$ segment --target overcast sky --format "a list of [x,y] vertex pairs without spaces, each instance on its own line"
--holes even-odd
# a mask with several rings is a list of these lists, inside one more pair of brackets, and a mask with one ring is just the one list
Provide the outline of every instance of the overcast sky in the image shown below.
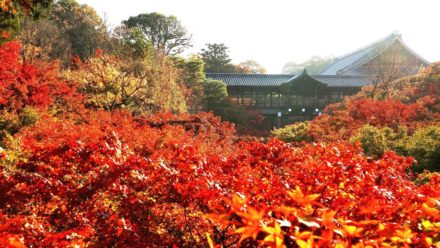
[[440,24],[439,20],[440,0],[434,0],[330,0],[307,0],[301,1],[287,0],[148,0],[77,0],[95,8],[113,26],[119,25],[121,21],[141,13],[159,12],[163,14],[176,16],[193,36],[193,47],[187,53],[196,53],[208,43],[225,43],[230,49],[230,55],[235,64],[250,59],[254,59],[266,68],[269,73],[280,73],[284,64],[289,61],[302,62],[313,55],[328,56],[340,56],[384,37],[396,30],[400,31],[406,44],[430,62],[440,61]]

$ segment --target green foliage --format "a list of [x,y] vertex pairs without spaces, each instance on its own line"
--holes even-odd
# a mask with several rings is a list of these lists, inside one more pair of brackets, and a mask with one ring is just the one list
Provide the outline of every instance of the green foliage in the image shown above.
[[207,80],[203,82],[204,98],[205,107],[207,111],[212,111],[217,115],[221,114],[221,112],[224,108],[224,106],[225,98],[228,96],[226,84],[222,81],[211,80]]
[[360,128],[355,136],[351,138],[351,142],[359,141],[361,144],[364,151],[367,155],[374,156],[382,156],[386,150],[392,150],[397,152],[400,154],[406,154],[405,145],[408,138],[406,129],[400,128],[395,133],[394,130],[388,127],[381,128],[375,127],[367,124]]
[[109,46],[109,37],[106,24],[91,6],[83,4],[81,5],[74,0],[61,0],[53,4],[50,12],[49,19],[55,22],[58,27],[64,34],[67,38],[72,48],[72,55],[78,56],[83,60],[93,56],[98,48],[104,49]]
[[0,128],[1,132],[0,136],[0,140],[2,140],[8,135],[17,133],[19,131],[21,127],[18,115],[16,114],[11,113],[4,111],[0,116]]
[[114,39],[113,44],[113,49],[115,53],[125,58],[138,59],[147,58],[145,57],[151,56],[155,53],[154,49],[150,41],[147,40],[142,33],[139,28],[133,27],[135,28],[129,28],[123,25],[118,27],[114,30],[115,41]]
[[37,110],[31,107],[26,107],[20,112],[19,117],[19,121],[21,126],[23,127],[27,126],[31,126],[35,124],[38,120],[40,118],[39,114]]
[[408,142],[407,151],[409,155],[414,156],[420,165],[415,168],[421,172],[424,168],[432,171],[440,171],[440,124],[435,126],[430,126],[423,128],[417,130]]
[[174,55],[182,53],[187,48],[191,46],[191,35],[189,35],[184,27],[178,19],[174,16],[166,16],[159,13],[150,13],[146,14],[139,14],[138,16],[132,17],[122,23],[129,28],[137,28],[143,35],[153,46],[157,50],[166,55]]
[[202,59],[205,63],[205,69],[207,73],[226,73],[231,72],[231,63],[230,65],[231,60],[228,53],[230,49],[222,43],[218,44],[214,43],[212,44],[206,44],[207,48],[201,50],[200,55]]
[[184,73],[182,76],[182,80],[189,86],[191,86],[191,84],[197,84],[201,83],[205,80],[204,63],[200,58],[196,57],[192,57],[188,59],[184,59],[180,57],[174,57],[171,59],[175,62],[175,66],[183,71]]
[[179,70],[178,82],[186,86],[190,90],[190,94],[187,95],[186,101],[188,105],[188,110],[193,113],[198,112],[204,110],[204,88],[203,83],[206,79],[204,68],[204,63],[201,59],[197,57],[193,57],[186,59],[179,57],[171,57],[175,67]]
[[392,129],[388,127],[379,128],[371,126],[367,124],[362,127],[355,136],[350,139],[353,142],[359,141],[364,151],[367,155],[380,157],[388,150],[392,150],[402,155],[409,156],[413,156],[418,161],[418,165],[412,168],[415,171],[420,172],[425,169],[433,171],[439,171],[440,159],[440,126],[437,125],[424,127],[418,129],[411,135],[403,128],[399,128],[396,132]]
[[272,131],[272,135],[277,138],[286,142],[294,142],[311,141],[311,137],[308,136],[308,134],[309,122],[305,121],[307,122],[301,122],[286,126],[282,128],[276,129]]

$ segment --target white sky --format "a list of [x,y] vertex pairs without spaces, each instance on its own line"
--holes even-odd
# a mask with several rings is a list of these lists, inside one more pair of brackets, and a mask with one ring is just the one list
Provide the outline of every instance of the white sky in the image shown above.
[[230,56],[235,64],[252,58],[265,67],[269,73],[280,73],[284,64],[289,61],[302,62],[313,55],[328,56],[339,56],[352,51],[384,37],[396,30],[400,31],[406,44],[416,52],[429,61],[440,61],[440,27],[438,18],[440,7],[440,0],[301,0],[177,0],[77,0],[95,8],[99,14],[105,17],[110,24],[117,26],[123,20],[141,13],[159,12],[163,14],[176,16],[193,36],[193,47],[187,53],[197,53],[208,43],[225,43],[230,49]]

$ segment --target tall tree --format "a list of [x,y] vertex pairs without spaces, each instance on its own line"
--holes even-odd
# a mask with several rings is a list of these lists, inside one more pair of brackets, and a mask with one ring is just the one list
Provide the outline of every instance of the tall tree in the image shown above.
[[150,13],[146,14],[142,14],[132,17],[122,23],[131,28],[138,28],[146,38],[146,39],[150,41],[155,49],[167,55],[174,55],[182,53],[185,48],[191,47],[191,35],[187,33],[185,28],[175,16],[167,16],[157,13]]
[[200,55],[202,59],[205,63],[205,71],[208,73],[220,73],[231,72],[231,63],[230,65],[231,60],[228,53],[230,49],[222,43],[213,43],[211,44],[206,44],[207,47],[201,50]]
[[118,55],[124,58],[135,59],[141,59],[146,57],[155,53],[154,49],[151,44],[144,36],[141,31],[137,28],[128,28],[125,24],[117,27],[113,30],[112,45],[112,51]]
[[204,63],[199,57],[193,56],[192,58],[186,59],[179,57],[172,57],[173,62],[175,67],[179,70],[178,82],[184,85],[188,88],[190,92],[186,96],[186,100],[188,107],[188,112],[198,112],[204,110],[204,87],[203,83],[206,79],[204,69]]
[[73,55],[79,56],[83,60],[93,56],[98,48],[107,48],[109,41],[109,37],[106,24],[99,16],[93,8],[85,4],[81,5],[74,0],[59,0],[51,7],[50,19],[54,21],[69,39],[73,51]]

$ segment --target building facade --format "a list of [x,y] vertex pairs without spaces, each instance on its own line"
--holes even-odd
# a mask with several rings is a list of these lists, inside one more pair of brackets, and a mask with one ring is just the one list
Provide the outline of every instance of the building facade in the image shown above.
[[305,69],[300,75],[276,74],[239,74],[207,73],[208,79],[224,81],[227,86],[229,100],[236,104],[259,110],[266,116],[272,126],[279,126],[281,117],[284,123],[289,123],[293,121],[310,119],[322,112],[326,105],[342,100],[344,96],[352,95],[356,93],[364,86],[381,81],[387,81],[395,77],[400,77],[415,74],[422,68],[430,64],[414,52],[404,43],[400,34],[395,32],[387,37],[346,55],[337,58],[318,75],[309,75]]

